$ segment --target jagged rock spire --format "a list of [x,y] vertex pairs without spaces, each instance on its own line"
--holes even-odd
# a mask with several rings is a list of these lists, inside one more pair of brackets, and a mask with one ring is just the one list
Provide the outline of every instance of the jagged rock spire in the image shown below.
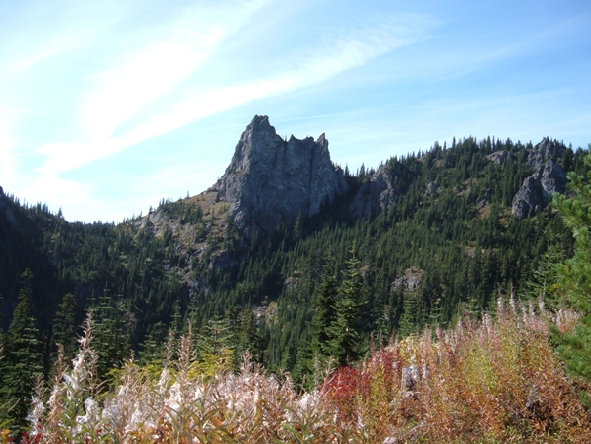
[[323,134],[315,141],[310,137],[300,140],[293,136],[287,141],[277,135],[267,116],[255,115],[240,137],[233,158],[224,175],[215,186],[218,191],[218,197],[230,203],[230,216],[239,228],[255,225],[269,231],[273,229],[280,223],[292,223],[298,216],[309,217],[319,213],[323,205],[332,201],[348,189],[342,170],[331,163],[328,147],[328,142]]
[[533,169],[533,174],[525,179],[522,185],[514,197],[512,203],[512,214],[516,217],[520,219],[532,217],[548,205],[552,194],[557,193],[564,193],[566,185],[566,174],[563,168],[553,159],[560,158],[563,154],[566,147],[556,141],[552,141],[548,138],[545,138],[532,149],[528,156],[527,164]]

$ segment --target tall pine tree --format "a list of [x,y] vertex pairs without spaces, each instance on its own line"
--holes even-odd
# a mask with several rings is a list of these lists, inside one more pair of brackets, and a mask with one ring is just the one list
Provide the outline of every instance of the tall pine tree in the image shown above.
[[335,305],[338,291],[337,278],[333,259],[329,258],[324,265],[321,280],[317,290],[314,295],[312,302],[312,317],[310,325],[311,331],[311,347],[312,355],[317,359],[321,357],[325,357],[330,354],[330,347],[329,343],[331,336],[330,329],[336,318]]
[[53,325],[53,342],[62,345],[64,357],[68,360],[73,359],[78,349],[77,344],[76,306],[76,302],[73,294],[68,293],[63,296],[62,301],[57,310]]
[[346,365],[358,359],[364,351],[362,329],[362,311],[366,306],[365,290],[360,261],[357,257],[357,248],[355,243],[349,253],[350,257],[347,262],[347,266],[342,284],[339,289],[338,297],[335,303],[335,318],[329,329],[329,353],[336,361],[337,365]]
[[21,429],[26,424],[26,417],[29,407],[32,393],[36,378],[43,371],[42,362],[42,356],[38,329],[36,325],[36,320],[32,313],[32,296],[31,287],[33,276],[31,270],[27,268],[21,275],[21,287],[18,297],[19,302],[14,311],[12,320],[6,336],[6,358],[3,364],[1,393],[4,400],[9,400],[9,404],[15,406],[10,413],[15,420],[16,430],[19,434]]
[[[571,305],[580,312],[582,316],[574,329],[561,337],[558,349],[567,364],[567,370],[576,377],[591,383],[591,153],[585,157],[586,174],[582,175],[571,173],[570,177],[569,189],[572,193],[571,198],[560,195],[556,197],[555,203],[566,224],[572,229],[575,241],[573,257],[565,262],[559,269],[559,284]],[[591,407],[591,389],[582,393],[587,405]]]

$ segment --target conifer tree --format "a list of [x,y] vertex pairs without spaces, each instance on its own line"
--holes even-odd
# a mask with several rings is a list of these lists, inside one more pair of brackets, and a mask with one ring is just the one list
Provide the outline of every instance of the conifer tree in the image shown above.
[[201,374],[206,377],[213,377],[222,370],[226,370],[231,369],[233,352],[230,348],[231,334],[228,323],[225,319],[217,318],[213,318],[203,325],[200,333],[197,337],[196,348],[196,353],[199,363],[199,370]]
[[361,323],[362,311],[365,305],[364,284],[361,269],[361,263],[357,256],[356,244],[350,250],[350,258],[348,259],[344,279],[339,289],[338,297],[335,303],[335,318],[329,329],[330,338],[329,343],[330,356],[335,357],[337,365],[345,365],[358,359],[363,352],[362,341],[362,327]]
[[174,336],[175,341],[179,339],[182,333],[183,329],[183,316],[181,312],[181,308],[180,303],[178,297],[174,302],[172,311],[170,327]]
[[326,356],[330,354],[330,348],[329,341],[331,337],[329,330],[336,319],[335,304],[338,290],[336,273],[333,260],[329,258],[324,265],[320,283],[312,301],[312,317],[310,325],[312,339],[311,340],[311,350],[314,357],[318,358],[322,356]]
[[401,336],[405,337],[413,333],[416,333],[418,329],[418,311],[419,307],[417,294],[413,291],[405,291],[403,295],[403,309],[399,324],[399,332]]
[[77,351],[77,329],[75,317],[76,315],[76,302],[73,294],[69,293],[64,295],[61,303],[58,308],[55,318],[53,328],[53,343],[62,345],[64,357],[69,361],[74,357]]
[[163,322],[159,321],[149,327],[146,339],[142,342],[141,350],[139,356],[139,362],[145,365],[151,365],[158,366],[164,363],[167,357],[167,349],[166,344],[169,332],[168,328]]
[[257,329],[256,321],[256,317],[251,308],[244,308],[238,315],[236,328],[231,338],[234,342],[234,365],[236,369],[240,364],[244,353],[248,351],[255,362],[260,362],[262,358],[262,339]]
[[[565,262],[559,269],[559,284],[572,306],[580,312],[582,316],[574,329],[562,337],[558,347],[559,351],[567,363],[567,368],[573,376],[581,378],[587,381],[591,381],[591,154],[585,157],[586,174],[582,175],[571,173],[569,187],[572,194],[571,198],[560,195],[555,198],[555,203],[566,223],[572,230],[575,241],[573,257]],[[591,406],[591,391],[582,394],[586,399],[586,404]]]
[[19,302],[14,311],[13,318],[8,330],[6,340],[6,359],[2,366],[3,374],[1,391],[3,400],[7,399],[14,408],[11,412],[18,430],[25,425],[25,418],[28,411],[31,396],[36,376],[42,372],[42,355],[40,349],[39,332],[36,326],[36,320],[32,313],[32,296],[31,287],[33,276],[31,270],[27,268],[21,275],[22,286],[19,292],[18,298]]
[[102,297],[100,298],[98,307],[94,310],[94,338],[96,350],[98,351],[97,370],[99,378],[106,378],[110,370],[120,366],[124,359],[128,357],[130,350],[129,338],[125,331],[124,313],[120,308],[116,306],[109,296],[109,290],[106,288]]

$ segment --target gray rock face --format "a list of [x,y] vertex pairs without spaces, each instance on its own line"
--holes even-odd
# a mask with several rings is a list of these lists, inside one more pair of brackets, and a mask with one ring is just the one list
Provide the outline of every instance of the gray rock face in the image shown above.
[[424,270],[413,267],[406,269],[404,275],[398,277],[392,282],[391,287],[393,290],[403,289],[407,291],[414,291],[418,289],[422,281]]
[[563,155],[566,148],[563,144],[558,143],[557,141],[553,141],[548,138],[544,138],[541,142],[536,145],[528,155],[527,165],[537,171],[542,170],[548,160],[553,160],[555,161]]
[[548,161],[544,168],[540,179],[542,187],[547,194],[550,195],[556,193],[564,193],[567,177],[565,171],[556,161]]
[[211,189],[218,190],[218,198],[230,203],[229,215],[239,229],[255,225],[271,232],[280,222],[292,223],[298,216],[308,217],[319,213],[323,205],[330,203],[339,195],[349,190],[342,171],[331,162],[328,147],[328,142],[323,134],[315,141],[310,137],[300,140],[292,136],[287,142],[278,136],[274,127],[270,125],[268,117],[256,115],[247,127],[237,144],[233,158],[224,175]]
[[533,216],[546,207],[550,200],[552,194],[557,193],[563,193],[566,185],[566,174],[564,170],[555,160],[564,153],[565,147],[557,142],[545,139],[535,146],[528,156],[527,164],[534,169],[534,173],[525,179],[523,184],[514,197],[512,203],[512,212],[514,216],[521,219],[528,218]]
[[510,157],[510,153],[508,151],[502,150],[501,151],[497,151],[492,153],[487,156],[487,159],[497,164],[501,165],[505,163]]
[[369,217],[374,216],[386,210],[396,203],[399,198],[407,191],[410,181],[408,177],[408,171],[404,171],[404,167],[398,163],[394,166],[386,164],[379,167],[377,171],[371,176],[370,180],[362,185],[356,194],[349,210],[358,217]]
[[542,185],[539,178],[535,176],[529,176],[524,181],[522,185],[514,197],[512,203],[512,214],[516,217],[520,219],[528,218],[533,216],[539,212],[547,202]]
[[484,211],[490,202],[490,200],[493,196],[494,192],[492,188],[488,188],[485,193],[477,198],[476,202],[476,206],[477,210],[482,211]]
[[425,191],[425,195],[429,197],[436,197],[438,196],[440,192],[440,188],[435,181],[429,181],[431,182],[427,183]]

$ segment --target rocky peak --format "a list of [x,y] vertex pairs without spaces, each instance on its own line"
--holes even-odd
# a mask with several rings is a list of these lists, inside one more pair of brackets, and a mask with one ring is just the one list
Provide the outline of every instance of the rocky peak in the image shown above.
[[230,203],[229,216],[240,229],[256,225],[269,232],[282,222],[291,223],[299,216],[308,217],[319,213],[323,205],[331,202],[339,195],[347,191],[347,185],[342,170],[331,163],[328,147],[328,142],[323,134],[316,140],[310,137],[300,140],[293,136],[287,141],[277,135],[267,116],[256,115],[246,128],[237,144],[233,158],[224,175],[212,189],[217,191],[219,199]]
[[527,164],[533,169],[533,174],[525,179],[521,187],[513,198],[512,207],[512,212],[514,216],[521,219],[531,217],[547,206],[553,193],[564,193],[566,185],[566,174],[563,168],[557,163],[557,159],[562,156],[566,148],[561,144],[555,141],[545,138],[531,150],[528,156]]
[[563,155],[566,148],[564,145],[555,140],[551,140],[548,138],[544,138],[541,142],[535,145],[528,155],[527,164],[529,167],[533,168],[535,172],[541,171],[545,168],[546,164],[549,160],[555,161]]

